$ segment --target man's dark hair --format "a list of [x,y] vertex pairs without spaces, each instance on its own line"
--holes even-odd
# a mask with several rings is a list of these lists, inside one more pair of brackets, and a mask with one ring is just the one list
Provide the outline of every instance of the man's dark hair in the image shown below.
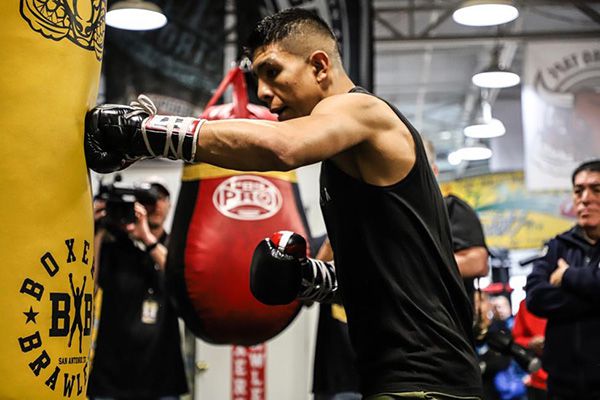
[[299,8],[289,8],[263,18],[255,27],[248,37],[244,51],[247,56],[252,57],[256,49],[274,43],[279,42],[294,34],[303,33],[309,31],[317,32],[332,39],[337,44],[337,38],[327,23],[315,13],[311,11]]
[[600,159],[595,159],[597,160],[593,160],[585,162],[579,165],[574,171],[572,175],[572,184],[574,184],[576,176],[581,172],[584,171],[600,172]]

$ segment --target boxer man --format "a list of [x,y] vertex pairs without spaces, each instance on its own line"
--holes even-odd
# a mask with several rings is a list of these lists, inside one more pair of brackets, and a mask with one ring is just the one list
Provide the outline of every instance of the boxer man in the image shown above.
[[[476,362],[471,331],[472,313],[453,255],[449,223],[443,200],[417,131],[395,107],[354,85],[343,68],[334,35],[327,24],[308,10],[288,9],[263,19],[255,28],[248,42],[248,50],[258,82],[258,95],[278,117],[280,121],[236,120],[206,121],[189,118],[153,115],[153,105],[143,97],[132,107],[113,105],[98,106],[86,116],[86,155],[90,167],[98,171],[110,171],[125,167],[140,158],[159,156],[211,163],[222,167],[240,170],[288,170],[321,161],[321,206],[334,252],[341,294],[347,312],[350,335],[357,354],[362,394],[369,399],[419,398],[436,399],[477,398],[481,392],[480,372]],[[275,289],[280,283],[273,279],[271,286]]]

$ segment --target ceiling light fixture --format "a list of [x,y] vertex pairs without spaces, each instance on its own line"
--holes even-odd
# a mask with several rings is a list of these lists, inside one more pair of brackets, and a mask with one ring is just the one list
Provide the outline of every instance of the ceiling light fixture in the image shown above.
[[495,47],[492,55],[492,59],[489,66],[482,71],[472,76],[472,83],[478,87],[489,88],[505,88],[514,86],[520,84],[520,76],[501,65],[499,61],[500,55],[500,46]]
[[476,139],[466,138],[464,146],[448,154],[448,161],[450,164],[455,166],[459,164],[464,161],[476,161],[485,160],[491,158],[492,154],[492,150],[485,145],[480,142]]
[[506,131],[504,124],[499,120],[494,118],[486,123],[473,124],[464,128],[463,132],[465,136],[473,138],[491,138],[498,137],[504,135]]
[[504,135],[506,131],[504,124],[499,120],[492,117],[491,105],[487,100],[481,100],[481,115],[476,119],[475,123],[464,128],[463,132],[465,136],[472,138],[492,138]]
[[106,15],[106,24],[116,28],[130,30],[150,30],[163,27],[167,22],[167,18],[162,12],[161,8],[151,2],[143,0],[122,0],[114,3],[110,8]]
[[447,159],[449,164],[455,166],[459,165],[462,161],[457,151],[456,151],[449,153]]
[[511,0],[466,0],[461,3],[458,9],[454,11],[453,16],[454,21],[462,25],[475,26],[489,26],[503,24],[511,21],[515,19],[519,16],[519,12]]
[[492,150],[482,144],[478,143],[474,143],[474,144],[466,146],[455,151],[455,157],[463,161],[472,161],[485,160],[491,158],[492,154]]

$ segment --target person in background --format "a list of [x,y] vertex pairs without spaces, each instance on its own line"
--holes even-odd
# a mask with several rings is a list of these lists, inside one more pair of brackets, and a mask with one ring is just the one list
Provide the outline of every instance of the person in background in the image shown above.
[[492,326],[493,320],[493,312],[489,294],[484,291],[477,290],[474,295],[474,304],[476,320],[474,326],[476,332],[477,346],[476,348],[479,359],[483,385],[483,398],[486,400],[501,400],[500,394],[496,387],[494,379],[499,371],[506,370],[509,366],[511,361],[509,356],[501,354],[488,346],[485,337],[489,331],[493,332],[496,327]]
[[147,180],[151,200],[146,199],[144,205],[137,200],[134,205],[135,220],[128,223],[113,220],[106,202],[99,199],[94,200],[95,217],[97,222],[95,271],[98,288],[96,299],[100,304],[99,320],[87,394],[91,400],[174,400],[188,391],[181,350],[178,320],[166,294],[164,269],[166,264],[168,235],[164,226],[170,207],[170,194],[165,183],[159,177],[152,177]]
[[[531,313],[527,308],[525,300],[522,300],[515,316],[512,331],[513,338],[516,343],[534,352],[538,357],[542,357],[543,352],[546,323],[546,319],[538,317]],[[547,396],[547,372],[542,368],[528,376],[525,382],[527,389],[527,395],[529,400],[546,400]]]
[[[359,394],[359,377],[355,367],[356,356],[351,344],[347,324],[347,317],[343,305],[339,302],[319,303],[319,315],[313,371],[313,386],[314,400],[359,400],[363,397]],[[315,258],[325,261],[333,261],[333,252],[329,240],[324,236],[314,241],[312,248],[319,249]]]
[[[463,200],[452,194],[448,194],[444,199],[450,222],[450,226],[452,234],[452,241],[454,256],[468,296],[472,301],[474,298],[474,280],[481,277],[487,276],[489,272],[489,265],[488,261],[489,253],[485,241],[485,237],[481,223],[474,209]],[[439,169],[436,163],[436,153],[433,143],[429,140],[424,140],[425,148],[430,165],[436,177],[439,175]]]
[[542,360],[543,368],[548,372],[547,387],[549,400],[595,400],[600,398],[600,238],[600,158],[580,164],[572,173],[572,199],[577,223],[570,229],[556,236],[547,243],[541,257],[533,263],[532,272],[527,276],[526,293],[527,308],[535,315],[547,319]]
[[[501,400],[526,400],[526,390],[525,381],[527,374],[518,364],[513,358],[509,358],[509,363],[507,367],[496,372],[493,378],[493,383],[498,393]],[[513,327],[515,318],[512,313],[512,308],[510,298],[512,290],[508,285],[501,285],[502,290],[489,298],[492,306],[492,322],[489,331],[492,332],[499,331],[506,332],[507,335],[511,335],[511,331]],[[497,287],[493,283],[490,287]]]
[[498,328],[509,332],[512,330],[514,322],[514,317],[512,313],[512,309],[510,299],[509,300],[510,293],[503,293],[491,297],[490,301],[492,305],[493,317],[494,323],[498,324]]

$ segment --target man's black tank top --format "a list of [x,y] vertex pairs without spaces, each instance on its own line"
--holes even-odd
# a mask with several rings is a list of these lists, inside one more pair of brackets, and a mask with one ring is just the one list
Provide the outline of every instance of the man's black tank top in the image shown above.
[[[361,392],[366,396],[378,393],[423,391],[468,396],[481,395],[480,372],[474,351],[472,331],[472,310],[455,262],[448,218],[442,195],[428,162],[422,141],[417,131],[394,106],[386,102],[408,128],[415,143],[416,161],[408,175],[396,184],[384,187],[371,185],[345,174],[329,159],[322,163],[320,181],[320,200],[327,231],[332,244],[342,297],[347,314],[351,340],[356,353],[361,381]],[[357,87],[350,92],[370,93]]]

